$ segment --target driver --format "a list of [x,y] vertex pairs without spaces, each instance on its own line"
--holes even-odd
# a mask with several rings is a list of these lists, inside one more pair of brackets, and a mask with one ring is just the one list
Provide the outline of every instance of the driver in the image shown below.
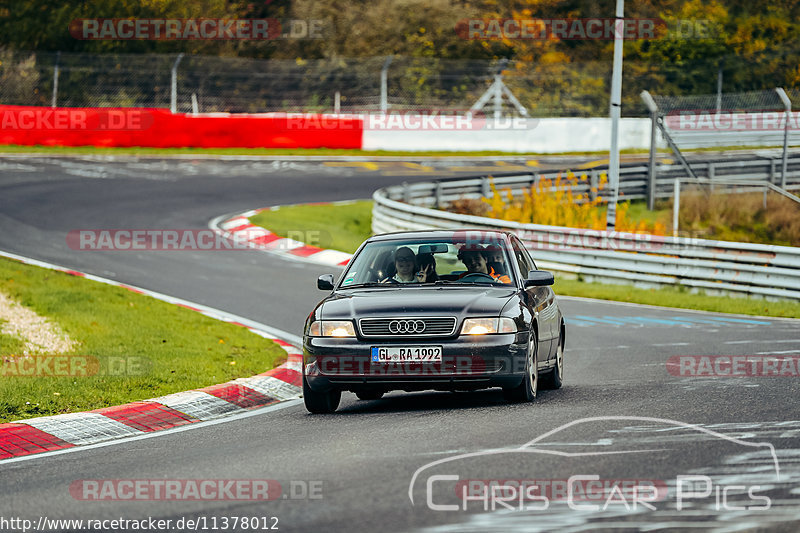
[[470,274],[484,274],[490,276],[495,280],[504,283],[511,283],[510,276],[503,274],[497,274],[493,268],[487,265],[487,253],[486,249],[479,245],[465,245],[460,248],[457,256],[464,264],[467,269],[467,272],[460,274],[458,280]]

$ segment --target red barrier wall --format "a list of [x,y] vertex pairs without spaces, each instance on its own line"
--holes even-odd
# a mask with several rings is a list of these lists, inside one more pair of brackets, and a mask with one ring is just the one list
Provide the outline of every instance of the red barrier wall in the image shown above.
[[329,148],[358,149],[362,147],[363,122],[360,118],[304,114],[300,115],[198,114],[173,114],[163,109],[137,108],[55,108],[16,106],[0,106],[0,144],[60,146],[141,147],[204,147]]

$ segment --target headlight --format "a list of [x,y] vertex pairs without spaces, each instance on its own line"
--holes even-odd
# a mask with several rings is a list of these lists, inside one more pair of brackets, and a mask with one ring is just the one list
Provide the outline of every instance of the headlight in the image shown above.
[[315,321],[310,325],[308,335],[314,337],[355,337],[355,330],[351,321],[334,321],[324,320],[322,321]]
[[513,319],[505,317],[499,318],[469,318],[464,321],[461,331],[461,335],[479,335],[501,333],[515,333],[517,329]]

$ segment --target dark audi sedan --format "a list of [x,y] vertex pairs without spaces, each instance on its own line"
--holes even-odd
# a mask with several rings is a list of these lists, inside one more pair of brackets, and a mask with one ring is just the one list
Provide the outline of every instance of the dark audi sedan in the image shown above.
[[303,391],[306,408],[313,413],[335,412],[343,391],[353,391],[361,400],[373,400],[392,390],[472,390],[499,386],[508,401],[534,401],[540,388],[559,388],[562,382],[565,335],[564,320],[552,290],[553,274],[538,269],[520,240],[512,233],[473,230],[404,232],[374,236],[362,244],[337,282],[331,274],[320,276],[317,287],[332,293],[319,303],[307,319],[304,332]]

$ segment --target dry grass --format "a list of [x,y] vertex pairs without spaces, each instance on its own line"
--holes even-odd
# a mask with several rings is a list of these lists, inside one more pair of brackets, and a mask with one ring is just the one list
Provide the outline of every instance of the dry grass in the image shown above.
[[[698,190],[682,193],[680,203],[679,227],[682,232],[688,231],[694,236],[711,239],[743,242],[766,243],[791,246],[800,246],[800,204],[776,193],[768,193],[765,209],[763,193],[723,194],[714,194],[709,196]],[[669,204],[670,212],[672,208],[672,200]]]
[[[706,239],[794,246],[800,246],[800,204],[776,193],[769,192],[765,208],[763,193],[716,193],[709,196],[699,189],[685,189],[681,195],[679,226],[681,234]],[[605,206],[601,204],[601,194],[605,180],[600,181],[596,197],[592,198],[572,194],[571,187],[586,177],[567,173],[566,177],[560,177],[555,180],[542,179],[521,196],[512,196],[509,189],[498,191],[492,184],[492,194],[489,198],[456,200],[447,207],[448,211],[512,221],[605,230]],[[671,226],[673,200],[661,202],[656,211],[647,211],[642,202],[632,204],[625,202],[618,203],[616,228],[620,231],[633,231],[664,235]]]

